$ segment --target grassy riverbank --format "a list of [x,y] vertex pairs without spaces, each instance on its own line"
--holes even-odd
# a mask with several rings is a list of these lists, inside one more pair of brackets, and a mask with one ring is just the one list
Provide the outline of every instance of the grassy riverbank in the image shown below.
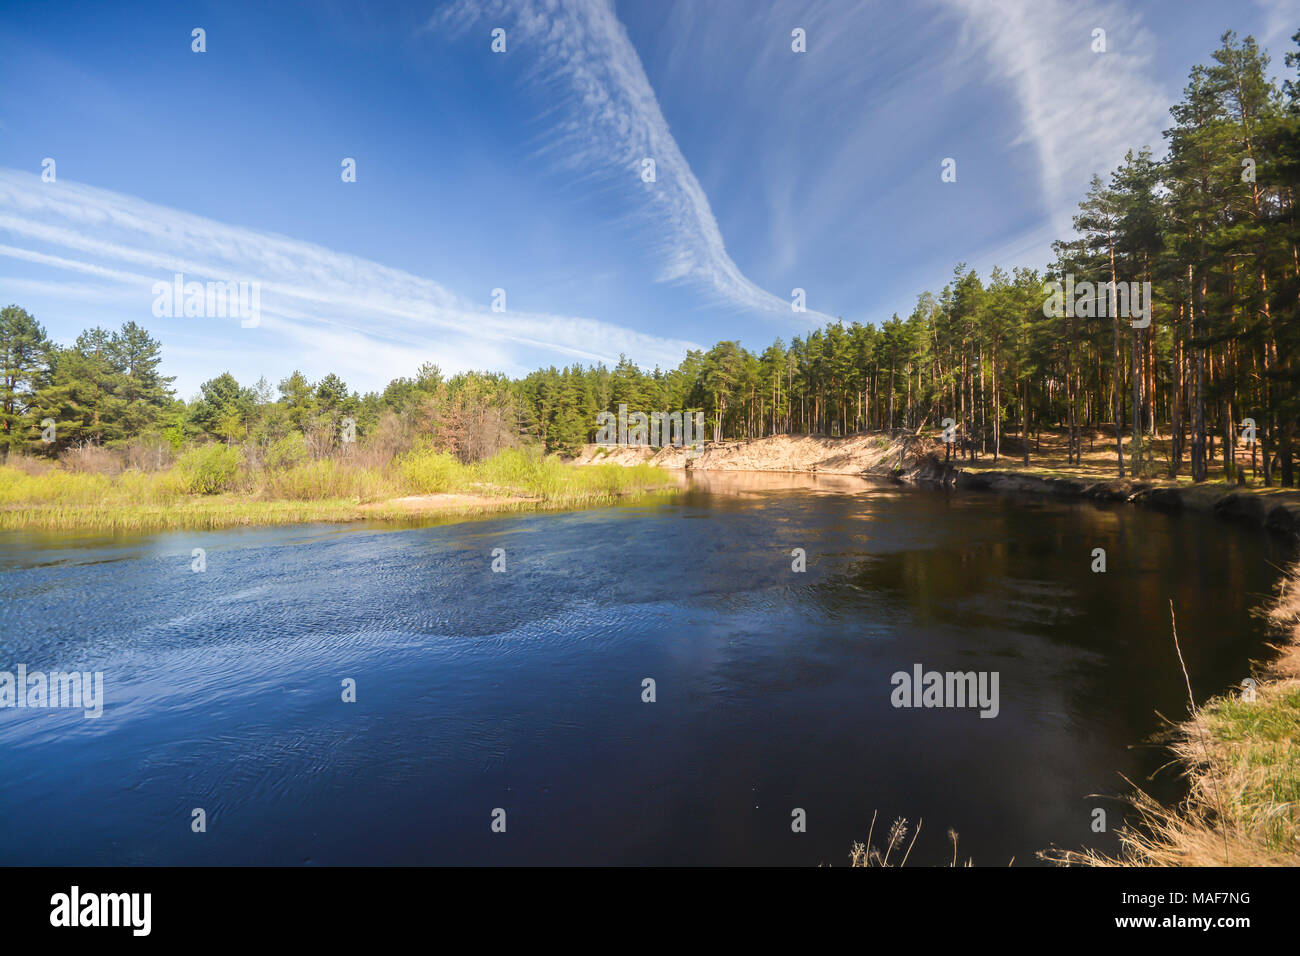
[[1122,849],[1113,857],[1091,852],[1045,851],[1042,859],[1065,864],[1106,866],[1300,866],[1300,567],[1297,563],[1282,580],[1266,614],[1286,637],[1277,659],[1256,674],[1253,700],[1246,689],[1206,701],[1174,728],[1170,745],[1189,783],[1189,796],[1177,807],[1166,807],[1138,789],[1129,799],[1140,814],[1138,824],[1117,831]]
[[[1168,743],[1190,787],[1187,798],[1176,806],[1165,806],[1138,788],[1127,798],[1138,813],[1138,821],[1117,831],[1121,850],[1115,855],[1055,848],[1037,854],[1044,861],[1064,865],[1117,867],[1300,866],[1300,566],[1299,562],[1288,571],[1265,613],[1288,639],[1278,647],[1279,657],[1255,674],[1254,698],[1244,691],[1211,698],[1173,728]],[[896,820],[881,850],[870,842],[854,844],[849,855],[852,867],[904,865],[921,826],[906,844],[907,820]],[[951,866],[973,864],[958,857],[956,833],[947,831],[954,848]]]
[[336,458],[302,461],[280,468],[249,468],[238,449],[213,444],[190,450],[165,471],[130,469],[111,474],[82,471],[15,457],[0,467],[0,529],[134,531],[372,520],[408,520],[415,516],[555,509],[600,505],[676,486],[676,477],[653,467],[622,468],[613,466],[576,468],[534,451],[514,449],[468,465],[453,456],[424,448],[378,466]]

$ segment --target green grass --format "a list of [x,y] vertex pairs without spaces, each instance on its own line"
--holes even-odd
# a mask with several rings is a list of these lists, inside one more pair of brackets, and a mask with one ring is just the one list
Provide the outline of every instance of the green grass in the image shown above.
[[1199,712],[1213,749],[1215,769],[1224,785],[1225,799],[1231,796],[1225,812],[1234,822],[1253,821],[1258,835],[1273,849],[1300,854],[1300,687],[1290,687],[1279,693],[1261,696],[1252,703],[1236,697],[1216,698]]
[[[1109,866],[1292,866],[1300,862],[1300,678],[1281,676],[1258,682],[1255,700],[1245,700],[1237,693],[1211,699],[1177,729],[1171,745],[1189,783],[1188,797],[1174,807],[1162,804],[1138,788],[1127,798],[1137,812],[1137,825],[1126,824],[1117,831],[1121,851],[1113,857],[1093,850],[1075,851],[1054,848],[1037,854],[1041,859],[1058,863]],[[1295,673],[1300,648],[1288,644],[1282,658],[1285,673]]]

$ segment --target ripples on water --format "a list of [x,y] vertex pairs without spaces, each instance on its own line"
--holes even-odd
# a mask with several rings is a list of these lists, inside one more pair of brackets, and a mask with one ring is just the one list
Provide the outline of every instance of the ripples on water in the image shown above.
[[[949,826],[978,864],[1033,863],[1033,851],[1051,845],[1113,847],[1089,829],[1092,806],[1106,805],[1114,830],[1121,808],[1086,795],[1121,792],[1120,772],[1139,780],[1164,760],[1154,749],[1128,749],[1158,728],[1156,713],[1181,714],[1185,692],[1169,635],[1168,599],[1178,606],[1180,639],[1199,698],[1235,684],[1262,650],[1261,625],[1249,615],[1290,553],[1274,538],[1197,516],[1172,517],[1131,508],[900,490],[846,478],[706,475],[676,501],[592,511],[494,518],[408,529],[348,526],[103,538],[0,533],[0,668],[103,670],[107,701],[102,719],[56,710],[0,710],[0,863],[842,863],[873,815],[927,820],[911,862],[943,863]],[[889,675],[917,663],[934,670],[999,670],[1002,713],[990,721],[973,711],[893,709]],[[1107,548],[1108,573],[1090,573],[1092,548]],[[190,833],[190,810],[207,810],[208,833]],[[807,810],[808,833],[790,832],[792,808]],[[494,807],[507,809],[507,834],[488,829]],[[506,548],[507,573],[491,573],[491,549]],[[340,702],[342,679],[357,680],[358,703]],[[207,550],[207,572],[190,572],[193,547]],[[790,572],[794,547],[807,550],[807,573]],[[641,702],[642,678],[657,681],[657,703]]]

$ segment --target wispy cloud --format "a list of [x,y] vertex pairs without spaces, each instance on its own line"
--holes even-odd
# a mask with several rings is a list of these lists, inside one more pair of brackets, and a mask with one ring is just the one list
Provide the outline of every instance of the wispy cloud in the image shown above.
[[[949,7],[964,14],[967,38],[983,47],[994,78],[1007,82],[1015,92],[1023,123],[1023,135],[1013,144],[1028,143],[1037,151],[1042,195],[1058,232],[1069,230],[1069,217],[1094,172],[1104,178],[1122,161],[1125,151],[1149,145],[1159,154],[1162,130],[1168,125],[1169,93],[1149,77],[1154,40],[1137,15],[1114,3],[1090,6],[1060,0],[942,0]],[[1106,53],[1093,52],[1093,29],[1105,29]]]
[[1291,52],[1294,46],[1288,41],[1300,27],[1300,0],[1256,0],[1256,5],[1262,9],[1264,17],[1264,27],[1258,40],[1267,47],[1277,47],[1271,51],[1274,56],[1274,70],[1280,65],[1286,52]]
[[[531,78],[563,93],[547,149],[563,166],[587,175],[622,177],[645,196],[647,220],[662,267],[661,281],[692,283],[706,291],[717,304],[791,320],[802,326],[826,320],[822,313],[793,314],[789,298],[770,294],[744,275],[729,254],[707,197],[674,138],[635,49],[609,0],[458,0],[429,21],[428,29],[460,34],[476,25],[506,28],[509,51],[522,52],[534,66]],[[643,185],[640,175],[643,158],[655,159],[657,182]],[[488,54],[487,33],[483,36],[483,50]]]
[[616,361],[620,353],[646,364],[676,365],[695,343],[652,336],[593,319],[516,311],[492,312],[487,303],[473,302],[432,280],[300,240],[226,224],[117,193],[75,183],[46,183],[24,171],[0,169],[0,233],[10,240],[0,245],[0,257],[26,263],[36,272],[71,273],[76,281],[56,282],[28,274],[16,280],[46,293],[83,301],[97,294],[144,323],[151,325],[152,285],[178,272],[195,281],[255,281],[261,284],[262,326],[248,330],[231,320],[222,338],[251,350],[289,349],[288,363],[314,357],[321,367],[347,371],[366,382],[379,384],[396,375],[407,374],[425,360],[438,361],[448,372],[475,367],[521,372],[549,354],[549,361]]

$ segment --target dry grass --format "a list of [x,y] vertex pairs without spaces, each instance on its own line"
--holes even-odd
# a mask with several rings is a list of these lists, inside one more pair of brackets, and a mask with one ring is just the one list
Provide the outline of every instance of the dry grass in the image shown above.
[[11,468],[27,476],[36,476],[45,474],[55,469],[55,465],[48,460],[27,456],[20,453],[11,452],[3,462],[4,466]]
[[[866,843],[855,841],[850,850],[850,867],[901,867],[905,866],[922,828],[923,820],[919,820],[908,841],[909,825],[906,818],[897,818],[890,826],[882,849],[874,845],[873,838],[877,816],[874,812]],[[951,828],[946,832],[952,846],[952,857],[948,867],[972,867],[974,862],[969,859],[959,863],[958,844],[958,834]]]
[[1138,813],[1138,823],[1117,830],[1121,850],[1113,857],[1090,850],[1081,851],[1058,849],[1039,852],[1040,859],[1061,865],[1105,867],[1295,866],[1300,862],[1295,853],[1282,852],[1251,836],[1250,831],[1234,832],[1229,836],[1225,853],[1224,832],[1213,804],[1201,805],[1190,799],[1177,807],[1167,807],[1137,788],[1127,799]]
[[121,457],[111,450],[91,443],[85,443],[66,450],[59,456],[59,463],[66,471],[76,474],[116,475],[123,471],[123,462]]

